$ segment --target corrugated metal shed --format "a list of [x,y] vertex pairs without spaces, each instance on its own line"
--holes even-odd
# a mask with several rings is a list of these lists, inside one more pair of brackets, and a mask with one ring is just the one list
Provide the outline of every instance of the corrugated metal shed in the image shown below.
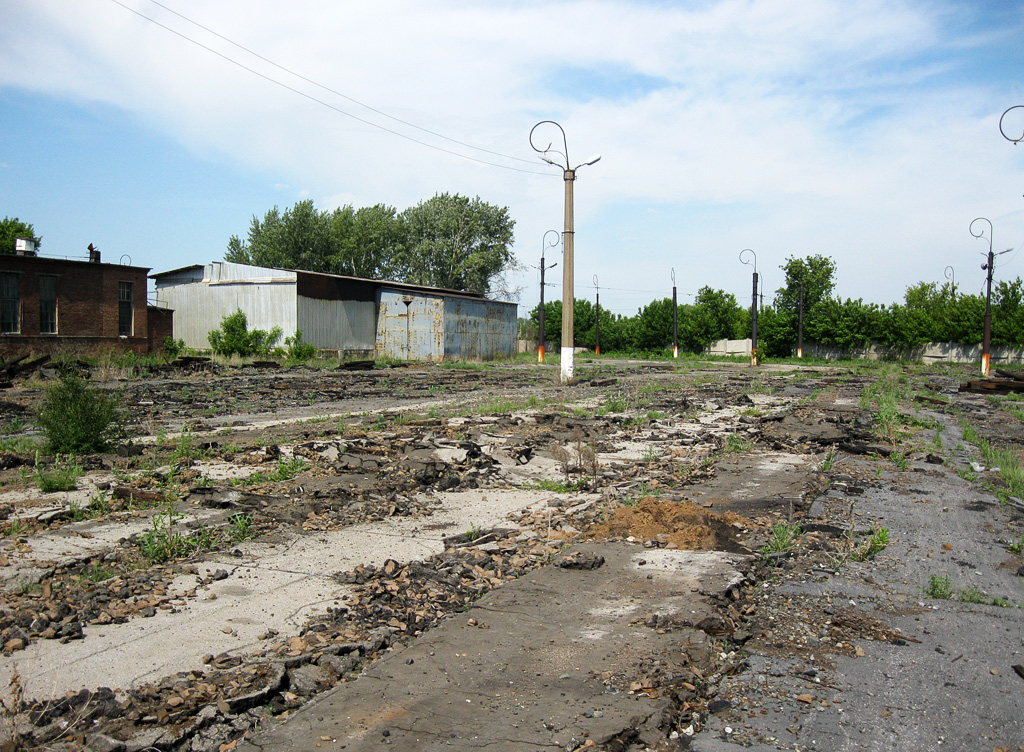
[[444,357],[452,360],[509,358],[515,356],[518,324],[516,306],[494,305],[493,301],[471,300],[460,298],[446,298],[444,309],[444,332],[445,338]]
[[405,360],[486,359],[515,355],[517,304],[489,300],[469,293],[406,284],[300,271],[290,271],[223,262],[215,262],[151,275],[155,282],[158,303],[176,309],[174,336],[195,349],[208,349],[208,333],[219,327],[222,318],[240,309],[246,313],[250,327],[268,330],[278,325],[286,338],[301,329],[305,341],[317,347],[359,357],[391,357]]

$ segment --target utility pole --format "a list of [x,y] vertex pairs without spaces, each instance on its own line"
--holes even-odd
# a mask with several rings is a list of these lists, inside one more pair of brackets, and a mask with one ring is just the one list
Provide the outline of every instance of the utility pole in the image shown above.
[[598,277],[596,274],[592,276],[596,292],[596,299],[595,338],[595,354],[600,356],[600,309],[599,290]]
[[986,288],[986,311],[984,321],[982,356],[982,374],[984,378],[990,377],[991,345],[991,293],[995,256],[1010,252],[1012,248],[999,253],[993,253],[992,247],[993,239],[993,228],[990,220],[981,216],[973,220],[970,225],[970,233],[974,238],[985,239],[984,226],[979,232],[975,232],[974,227],[975,223],[983,221],[988,223],[988,234],[987,238],[989,246],[986,263],[980,267],[987,271]]
[[[561,383],[566,384],[572,382],[574,371],[574,253],[573,186],[576,175],[576,171],[579,167],[595,164],[602,156],[596,155],[573,168],[568,157],[567,143],[564,130],[556,121],[546,120],[538,123],[530,130],[530,146],[540,154],[542,160],[562,169],[565,188],[563,247],[563,297],[560,378]],[[558,128],[563,138],[563,151],[553,150],[551,144],[541,150],[532,141],[533,135],[537,128],[544,124],[551,124]],[[558,155],[562,159],[556,162],[549,154]]]
[[673,357],[678,359],[678,336],[677,315],[678,311],[677,300],[677,293],[675,272],[673,267],[671,270],[671,278],[673,283],[672,292],[673,322]]
[[[557,261],[549,266],[545,266],[545,259],[544,254],[547,247],[555,247],[558,245],[559,235],[557,231],[553,230],[549,230],[545,232],[542,241],[542,253],[540,265],[540,294],[539,317],[538,354],[538,363],[543,364],[545,357],[545,310],[544,305],[545,281],[545,270],[557,266]],[[547,239],[549,234],[554,235],[554,240],[549,246]]]
[[804,285],[801,283],[799,291],[798,316],[798,331],[797,354],[798,359],[802,359],[803,355],[803,328],[804,306]]
[[[756,253],[752,250],[748,248],[742,250],[739,255],[742,264],[752,265],[753,269],[753,288],[751,308],[751,323],[752,327],[751,334],[751,366],[757,366],[757,328],[758,306],[758,274],[756,270]],[[748,252],[752,254],[753,258],[753,263],[744,260],[743,254]]]

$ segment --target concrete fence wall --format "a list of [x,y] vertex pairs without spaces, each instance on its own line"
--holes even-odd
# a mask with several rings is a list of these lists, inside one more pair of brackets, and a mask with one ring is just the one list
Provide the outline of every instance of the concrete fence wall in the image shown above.
[[[969,363],[981,361],[981,345],[962,345],[954,343],[929,343],[919,348],[904,350],[877,344],[853,350],[847,350],[811,343],[805,343],[804,356],[832,360],[851,358],[855,359],[876,360],[890,359],[929,362],[950,362]],[[716,355],[735,355],[750,356],[751,339],[739,340],[720,340],[712,344],[707,354]],[[991,360],[993,367],[1024,364],[1024,349],[991,346]]]

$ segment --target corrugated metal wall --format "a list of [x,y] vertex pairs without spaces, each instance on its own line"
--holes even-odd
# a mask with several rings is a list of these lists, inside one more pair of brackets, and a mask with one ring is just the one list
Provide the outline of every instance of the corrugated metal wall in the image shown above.
[[382,289],[378,293],[377,346],[377,356],[397,358],[404,360],[441,360],[444,355],[444,298],[404,293]]
[[373,301],[327,300],[312,299],[299,295],[298,300],[298,328],[303,332],[303,341],[322,349],[345,351],[374,351],[376,346],[376,305]]
[[493,301],[479,301],[450,297],[445,299],[444,323],[445,329],[445,358],[456,360],[484,360],[502,357],[510,358],[516,354],[517,321],[517,305]]
[[[269,331],[277,325],[283,330],[282,339],[295,333],[297,313],[296,308],[295,273],[234,264],[213,263],[206,266],[200,281],[196,270],[186,269],[180,274],[160,276],[156,281],[156,299],[160,306],[174,309],[174,337],[185,341],[186,346],[198,349],[209,349],[208,333],[219,327],[222,319],[240,309],[246,313],[249,328]],[[231,277],[231,273],[238,273],[241,279]]]

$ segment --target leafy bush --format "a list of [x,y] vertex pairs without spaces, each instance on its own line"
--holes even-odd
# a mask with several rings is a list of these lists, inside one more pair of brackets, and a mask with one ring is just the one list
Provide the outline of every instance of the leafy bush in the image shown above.
[[287,349],[287,357],[292,360],[297,360],[301,361],[308,360],[314,357],[318,354],[318,348],[311,344],[302,342],[302,330],[296,330],[294,336],[285,338],[284,342]]
[[164,353],[170,358],[176,358],[183,354],[187,349],[183,339],[175,339],[171,336],[167,336],[164,340],[162,345]]
[[222,319],[220,328],[209,332],[208,339],[214,353],[227,357],[233,355],[244,357],[269,355],[282,336],[281,327],[275,327],[269,332],[257,329],[249,331],[246,314],[240,309]]
[[47,389],[43,404],[37,416],[37,420],[49,445],[49,450],[55,453],[74,454],[105,451],[125,437],[125,419],[120,410],[117,398],[89,385],[77,375],[69,374],[62,377],[60,381]]

